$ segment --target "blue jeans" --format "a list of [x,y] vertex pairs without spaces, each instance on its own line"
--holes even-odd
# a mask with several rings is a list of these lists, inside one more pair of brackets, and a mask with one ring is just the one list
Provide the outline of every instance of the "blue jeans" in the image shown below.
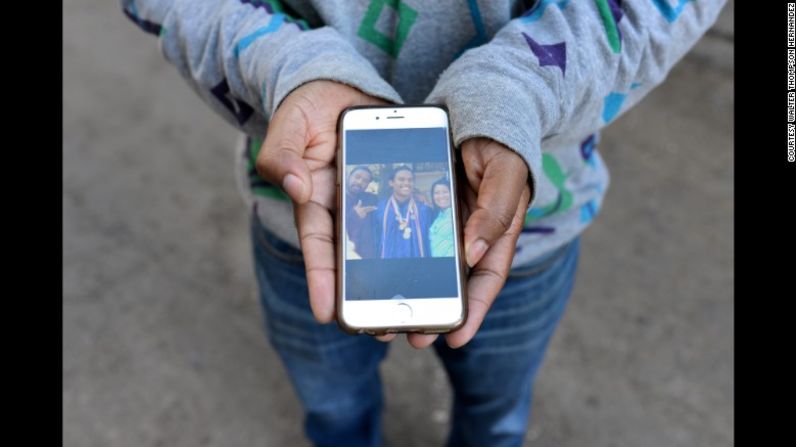
[[[514,269],[475,337],[461,349],[450,349],[440,336],[433,346],[445,367],[452,385],[454,398],[452,423],[448,446],[522,446],[529,419],[533,382],[552,334],[563,313],[574,282],[579,250],[579,238],[521,268]],[[321,325],[315,321],[309,303],[302,253],[263,228],[254,212],[251,224],[256,272],[268,338],[282,359],[305,412],[304,430],[315,446],[381,446],[381,413],[383,402],[378,366],[386,356],[388,345],[366,335],[347,335],[334,324]]]

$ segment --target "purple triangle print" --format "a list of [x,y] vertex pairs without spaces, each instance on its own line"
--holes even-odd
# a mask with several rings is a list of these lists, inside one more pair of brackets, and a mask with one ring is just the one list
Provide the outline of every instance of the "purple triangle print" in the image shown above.
[[608,0],[609,6],[615,21],[617,24],[623,16],[622,7],[622,0]]
[[220,83],[211,89],[211,93],[233,114],[240,126],[243,126],[253,113],[254,109],[246,103],[236,98],[230,93],[230,89],[226,79],[223,79]]
[[543,45],[538,43],[525,33],[522,33],[532,52],[538,57],[540,66],[545,66],[554,65],[559,67],[564,75],[565,74],[566,64],[566,46],[565,42],[549,45]]

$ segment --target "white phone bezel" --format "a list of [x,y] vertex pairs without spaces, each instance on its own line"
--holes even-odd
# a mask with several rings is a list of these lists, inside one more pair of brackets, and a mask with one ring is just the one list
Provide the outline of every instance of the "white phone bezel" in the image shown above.
[[[360,300],[348,300],[345,296],[345,287],[346,275],[344,253],[341,257],[341,286],[338,313],[343,323],[351,329],[362,331],[370,329],[390,328],[394,329],[455,326],[464,319],[464,303],[462,297],[462,273],[458,267],[461,263],[459,244],[455,244],[456,279],[458,295],[456,297]],[[340,169],[338,171],[341,196],[341,214],[346,208],[345,185],[346,149],[346,130],[369,130],[415,128],[444,128],[448,147],[451,145],[447,113],[442,108],[431,106],[420,107],[368,108],[348,110],[342,118],[341,133]],[[347,235],[343,228],[340,229],[342,248],[347,242]],[[454,170],[454,160],[448,150],[448,165],[450,170]],[[458,205],[454,199],[451,204],[454,217],[458,215]],[[454,239],[459,240],[458,225],[454,225]],[[404,311],[405,307],[400,304],[405,304],[411,307],[411,317]]]

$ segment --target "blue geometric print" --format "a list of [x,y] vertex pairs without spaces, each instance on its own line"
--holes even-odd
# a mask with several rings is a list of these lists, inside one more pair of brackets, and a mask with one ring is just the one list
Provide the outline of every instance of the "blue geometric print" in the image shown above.
[[611,122],[619,113],[621,109],[623,103],[627,95],[620,93],[612,92],[605,97],[603,113],[602,117],[605,123]]
[[673,7],[668,3],[668,0],[652,0],[653,4],[657,7],[660,12],[666,19],[669,23],[673,23],[679,16],[682,12],[686,5],[690,0],[678,0],[677,6]]
[[580,211],[580,217],[581,223],[587,223],[592,221],[598,210],[596,200],[592,200],[582,206]]
[[545,10],[550,4],[554,4],[562,10],[566,7],[570,0],[542,0],[536,4],[536,5],[521,16],[521,22],[528,23],[538,21],[543,15]]
[[271,20],[267,26],[263,27],[244,37],[239,41],[234,50],[234,56],[238,57],[241,51],[242,51],[252,44],[258,38],[276,31],[280,28],[285,21],[286,16],[282,13],[278,13],[273,15]]

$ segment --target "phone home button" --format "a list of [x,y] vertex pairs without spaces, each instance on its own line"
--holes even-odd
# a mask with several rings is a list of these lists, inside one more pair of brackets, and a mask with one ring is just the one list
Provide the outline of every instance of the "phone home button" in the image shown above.
[[413,313],[411,306],[405,303],[398,303],[396,310],[396,315],[400,323],[404,323],[412,317]]

